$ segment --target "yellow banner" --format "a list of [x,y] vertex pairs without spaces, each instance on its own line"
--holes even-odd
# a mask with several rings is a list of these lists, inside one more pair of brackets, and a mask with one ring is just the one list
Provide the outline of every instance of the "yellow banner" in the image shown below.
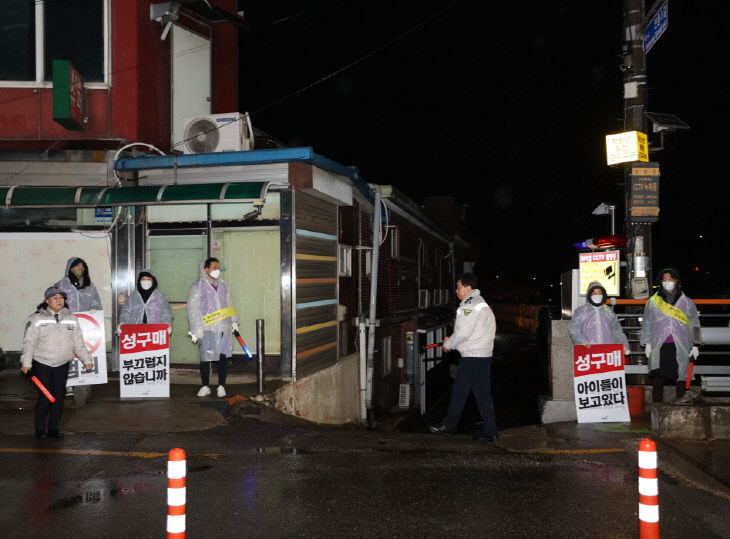
[[211,325],[222,320],[236,315],[237,313],[233,305],[225,308],[218,310],[203,316],[203,322],[207,325]]
[[665,314],[677,320],[687,326],[691,325],[690,324],[690,320],[688,316],[680,309],[675,306],[668,303],[663,300],[657,293],[652,296],[652,299],[658,308]]

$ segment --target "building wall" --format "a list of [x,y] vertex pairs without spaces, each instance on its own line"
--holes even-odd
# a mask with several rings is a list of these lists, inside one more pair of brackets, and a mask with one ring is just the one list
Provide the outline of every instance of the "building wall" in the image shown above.
[[[45,149],[50,141],[55,141],[54,150],[83,146],[97,148],[117,148],[121,141],[150,143],[164,151],[169,151],[171,134],[170,39],[160,40],[164,25],[149,19],[151,0],[112,0],[110,12],[111,84],[105,88],[88,88],[86,102],[88,122],[82,131],[68,131],[53,120],[53,88],[47,87],[0,88],[0,149]],[[238,78],[237,45],[238,28],[228,23],[212,25],[198,22],[212,37],[213,60],[212,73],[212,112],[229,112],[238,110]],[[236,0],[217,0],[216,6],[235,12]]]
[[295,193],[296,247],[295,261],[296,291],[294,302],[295,306],[296,359],[297,377],[304,375],[323,361],[335,361],[338,356],[337,297],[337,207],[333,204],[297,189]]
[[[442,317],[455,300],[454,277],[451,273],[450,259],[442,259],[449,251],[449,245],[435,235],[417,226],[391,211],[389,224],[397,228],[397,234],[390,230],[385,241],[380,247],[378,267],[377,314],[381,326],[376,330],[374,357],[373,386],[374,406],[377,411],[386,411],[398,405],[400,383],[407,382],[405,368],[398,368],[398,358],[406,358],[406,332],[418,330],[421,320],[428,320],[427,315]],[[370,282],[364,250],[358,273],[362,274],[362,286],[360,290],[355,289],[355,295],[359,294],[363,315],[368,316],[370,296]],[[372,214],[361,210],[354,220],[361,238],[361,244],[370,247],[372,243]],[[429,308],[418,308],[419,273],[420,264],[420,287],[429,292]],[[441,293],[441,305],[433,306],[434,290],[448,290],[449,303],[445,302]],[[386,368],[388,357],[385,347],[390,337],[390,369]],[[350,333],[353,339],[357,339],[357,328],[353,327]],[[398,242],[399,250],[393,250],[393,242]],[[357,267],[356,257],[352,267]]]

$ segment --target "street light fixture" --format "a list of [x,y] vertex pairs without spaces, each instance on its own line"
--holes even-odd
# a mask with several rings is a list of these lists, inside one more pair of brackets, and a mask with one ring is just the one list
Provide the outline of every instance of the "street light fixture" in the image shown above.
[[610,204],[603,202],[597,207],[593,210],[592,215],[610,215],[610,234],[613,235],[615,234],[615,210],[616,206],[614,204]]

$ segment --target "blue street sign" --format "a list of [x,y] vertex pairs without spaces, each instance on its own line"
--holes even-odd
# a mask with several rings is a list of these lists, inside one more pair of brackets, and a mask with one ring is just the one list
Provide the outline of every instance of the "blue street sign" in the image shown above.
[[647,54],[648,52],[668,27],[668,1],[665,1],[652,18],[645,29],[643,42],[644,54]]

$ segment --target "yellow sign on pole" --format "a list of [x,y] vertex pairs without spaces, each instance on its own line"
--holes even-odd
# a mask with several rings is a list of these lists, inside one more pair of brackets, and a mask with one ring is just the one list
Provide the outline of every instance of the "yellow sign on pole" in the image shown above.
[[598,281],[606,290],[607,295],[612,296],[619,296],[620,285],[619,278],[619,262],[620,260],[619,251],[605,251],[601,252],[579,253],[579,260],[580,286],[579,291],[580,295],[586,295],[589,284],[594,281]]
[[612,165],[629,162],[639,161],[648,162],[649,158],[648,143],[647,134],[636,131],[627,132],[606,136],[606,142],[607,164]]

